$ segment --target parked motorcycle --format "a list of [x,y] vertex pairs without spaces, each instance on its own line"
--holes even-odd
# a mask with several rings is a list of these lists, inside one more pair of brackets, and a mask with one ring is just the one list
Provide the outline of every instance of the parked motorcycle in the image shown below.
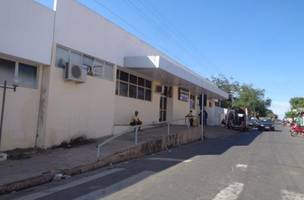
[[290,132],[291,136],[296,137],[294,136],[300,135],[304,136],[304,127],[302,127],[295,123],[292,123],[290,126]]

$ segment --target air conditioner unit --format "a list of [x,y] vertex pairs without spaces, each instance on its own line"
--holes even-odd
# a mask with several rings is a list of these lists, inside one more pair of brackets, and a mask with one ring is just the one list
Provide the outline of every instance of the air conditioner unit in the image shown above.
[[77,82],[81,83],[86,82],[87,74],[87,67],[85,66],[74,64],[67,64],[65,68],[65,80],[68,80]]

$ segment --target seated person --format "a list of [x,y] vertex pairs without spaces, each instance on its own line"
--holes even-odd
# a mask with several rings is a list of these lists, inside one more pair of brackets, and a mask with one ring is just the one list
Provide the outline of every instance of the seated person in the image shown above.
[[141,125],[142,123],[142,122],[139,118],[138,116],[139,112],[137,111],[135,111],[134,115],[131,119],[130,124],[132,126]]
[[188,118],[190,125],[191,126],[193,126],[194,117],[192,113],[192,110],[188,111],[190,112],[184,117]]

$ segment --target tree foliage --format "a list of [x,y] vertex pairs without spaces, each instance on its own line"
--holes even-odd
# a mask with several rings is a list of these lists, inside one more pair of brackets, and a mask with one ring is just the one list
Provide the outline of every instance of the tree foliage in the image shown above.
[[289,102],[291,106],[291,109],[299,109],[304,108],[304,97],[295,97],[291,98]]
[[222,102],[222,106],[227,108],[236,107],[245,109],[246,107],[248,110],[250,115],[255,116],[264,116],[262,117],[268,116],[275,117],[275,115],[272,111],[268,109],[271,105],[271,99],[265,97],[265,89],[254,88],[251,84],[241,84],[237,81],[232,78],[227,78],[223,75],[219,75],[218,77],[211,77],[211,81],[217,85],[220,88],[228,93],[231,99]]

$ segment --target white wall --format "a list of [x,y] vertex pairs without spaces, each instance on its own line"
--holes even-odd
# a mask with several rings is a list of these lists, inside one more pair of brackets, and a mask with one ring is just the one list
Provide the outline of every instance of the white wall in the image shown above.
[[0,0],[0,25],[1,29],[0,34],[0,52],[6,54],[34,61],[45,64],[50,64],[51,58],[51,51],[53,35],[54,13],[53,11],[31,0]]
[[80,136],[86,136],[89,138],[97,138],[111,134],[114,116],[114,104],[115,100],[114,98],[115,86],[114,81],[105,80],[94,77],[88,77],[87,81],[81,84],[73,82],[63,81],[63,70],[54,66],[51,66],[51,74],[50,78],[47,111],[47,115],[44,138],[39,145],[44,147],[48,147],[59,144],[63,141],[68,141],[73,138]]
[[[37,127],[38,114],[40,87],[41,68],[38,68],[38,89],[35,89],[20,87],[17,88],[16,92],[13,92],[13,90],[7,90],[6,97],[5,111],[4,115],[3,130],[1,145],[0,150],[9,150],[17,148],[25,148],[34,147]],[[3,90],[4,89],[0,88],[0,105],[2,105],[2,98]]]
[[[173,113],[172,114],[172,118],[173,120],[180,119],[184,119],[187,114],[189,113],[190,107],[189,100],[188,102],[180,101],[178,98],[178,91],[179,87],[175,86],[173,86],[173,93],[172,97],[173,105],[172,109]],[[184,122],[185,121],[181,120],[177,122],[175,123],[177,124],[184,124]]]

